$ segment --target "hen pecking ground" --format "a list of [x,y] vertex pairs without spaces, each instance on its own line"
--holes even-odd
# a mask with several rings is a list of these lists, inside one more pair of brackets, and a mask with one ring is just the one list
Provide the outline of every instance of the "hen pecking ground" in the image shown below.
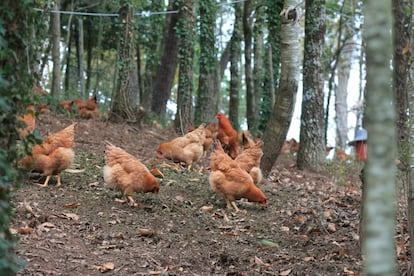
[[[329,166],[334,173],[316,174],[296,170],[292,156],[282,156],[275,165],[266,185],[261,187],[269,199],[269,205],[265,210],[257,204],[239,201],[240,213],[225,209],[225,201],[211,192],[208,182],[208,157],[204,158],[195,171],[190,172],[169,162],[155,159],[155,150],[159,144],[174,136],[171,131],[154,129],[147,127],[140,129],[127,124],[116,124],[95,120],[78,120],[75,141],[76,160],[73,166],[62,174],[62,187],[55,187],[55,178],[46,189],[35,186],[45,179],[39,175],[31,175],[20,188],[15,191],[12,201],[15,207],[15,215],[10,229],[20,237],[17,254],[27,264],[19,275],[137,275],[359,275],[362,269],[358,237],[360,198],[358,174],[354,165],[333,163]],[[159,194],[140,194],[134,196],[140,207],[134,208],[116,201],[120,194],[105,187],[102,174],[105,140],[121,147],[141,160],[150,168],[157,167],[164,173]],[[72,121],[62,116],[41,115],[38,121],[38,130],[43,136],[69,125]]]

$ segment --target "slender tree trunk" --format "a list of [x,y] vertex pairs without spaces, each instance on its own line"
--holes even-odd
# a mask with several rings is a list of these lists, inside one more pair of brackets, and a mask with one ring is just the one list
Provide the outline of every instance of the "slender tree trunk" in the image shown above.
[[134,15],[131,3],[127,0],[121,1],[120,16],[120,22],[123,24],[119,34],[120,38],[119,53],[119,58],[118,65],[120,63],[118,75],[117,86],[109,115],[109,119],[112,121],[125,121],[136,123],[141,123],[136,120],[138,119],[137,108],[139,101],[139,89],[137,77],[137,71],[135,57],[134,20]]
[[[149,18],[150,22],[150,27],[151,31],[146,34],[146,43],[142,43],[143,50],[146,54],[146,61],[145,68],[142,75],[142,85],[143,87],[141,97],[141,105],[149,109],[150,109],[152,102],[152,94],[154,90],[154,81],[157,71],[157,67],[160,61],[160,51],[162,39],[163,29],[163,17],[159,16],[152,16]],[[165,5],[164,1],[151,1],[150,9],[156,11],[165,9]]]
[[[172,13],[166,15],[166,25],[164,37],[164,47],[162,57],[155,76],[153,90],[151,109],[153,113],[158,115],[161,120],[165,120],[166,108],[169,97],[170,99],[171,90],[178,62],[178,45],[176,35],[176,30],[175,30],[178,18],[178,13]],[[170,0],[169,10],[177,10],[178,8],[174,0]]]
[[[283,143],[286,137],[292,117],[298,88],[300,72],[300,63],[299,32],[300,34],[299,24],[291,20],[286,20],[285,24],[282,24],[281,32],[281,70],[279,84],[279,88],[276,96],[275,101],[263,138],[264,145],[263,150],[264,154],[262,158],[261,167],[265,177],[269,174],[277,158]],[[285,0],[284,9],[297,7],[298,2],[294,0]],[[285,18],[296,18],[297,14],[295,9],[289,9],[289,15],[281,14]]]
[[218,76],[218,72],[217,68],[218,64],[217,57],[217,53],[215,45],[216,41],[215,36],[216,7],[215,0],[208,0],[199,2],[200,8],[200,44],[199,67],[200,74],[199,75],[199,84],[195,114],[195,126],[197,126],[203,122],[210,122],[214,120],[215,113],[211,111],[215,110],[215,100],[218,88],[217,84]]
[[265,21],[264,6],[261,6],[256,9],[256,20],[254,26],[253,32],[254,42],[254,67],[253,69],[254,95],[255,117],[253,126],[250,131],[254,136],[258,137],[259,117],[259,113],[260,99],[264,92],[265,73],[264,66],[263,57],[264,34],[263,30]]
[[[51,94],[57,97],[60,96],[61,92],[60,86],[61,84],[61,75],[60,48],[60,39],[61,35],[60,30],[60,13],[51,13],[52,21],[52,50],[53,72]],[[55,0],[54,10],[59,11],[60,7],[60,0]]]
[[193,65],[194,51],[195,25],[195,17],[193,11],[193,0],[178,0],[179,4],[179,19],[177,23],[177,33],[179,44],[179,77],[177,103],[177,112],[175,116],[175,128],[181,130],[181,133],[186,133],[188,128],[194,126],[192,103],[193,85]]
[[395,98],[392,89],[392,75],[390,65],[393,47],[391,34],[392,22],[391,2],[384,0],[368,0],[364,2],[365,33],[367,49],[366,53],[367,69],[367,90],[375,93],[367,92],[366,126],[368,133],[368,159],[365,167],[366,185],[364,208],[364,238],[363,242],[364,264],[364,274],[369,275],[396,275],[395,228],[395,180],[396,132],[395,121],[396,117],[394,108]]
[[252,13],[251,0],[249,0],[244,2],[243,23],[243,30],[245,50],[244,49],[245,65],[245,71],[246,93],[246,113],[248,129],[252,130],[254,126],[256,118],[256,110],[254,94],[253,72],[252,67],[252,41],[253,37],[252,32]]
[[[410,130],[414,129],[406,122],[412,122],[414,109],[414,105],[410,105],[412,98],[409,100],[409,92],[412,92],[412,87],[409,88],[410,64],[412,55],[408,52],[406,47],[410,44],[410,38],[413,34],[413,30],[406,26],[412,26],[411,18],[412,10],[410,17],[406,12],[411,10],[412,6],[412,1],[401,1],[393,0],[394,36],[394,58],[393,63],[394,67],[394,89],[396,97],[397,127],[398,142],[397,146],[398,150],[398,158],[400,162],[398,174],[398,180],[403,183],[407,200],[408,206],[407,218],[410,241],[414,241],[414,207],[412,195],[413,191],[411,185],[412,177],[412,172],[409,165],[411,163],[412,149],[414,140],[411,140],[410,146]],[[404,223],[402,217],[406,212],[398,207],[397,212],[400,224]],[[414,242],[410,242],[410,252],[414,254]],[[411,274],[413,274],[414,264],[414,258],[411,259]],[[402,194],[398,194],[397,196],[399,199]],[[399,188],[397,191],[401,191]]]
[[303,90],[301,120],[300,133],[300,145],[297,160],[298,169],[308,169],[316,171],[320,171],[324,169],[326,161],[324,129],[325,124],[324,117],[324,99],[322,73],[322,65],[321,61],[323,50],[325,36],[326,26],[325,0],[306,0],[305,33],[304,58],[303,65]]
[[238,110],[239,104],[240,78],[240,66],[241,48],[240,44],[242,37],[242,7],[240,2],[235,4],[235,21],[233,33],[231,39],[230,62],[230,90],[229,115],[229,119],[234,129],[239,130],[239,122],[238,117],[239,113]]
[[[414,166],[413,168],[414,160],[414,123],[409,124],[409,152],[410,157],[408,169],[409,169],[409,175],[407,191],[407,198],[408,212],[407,210],[408,227],[410,239],[410,250],[411,256],[414,256]],[[408,97],[409,103],[409,116],[410,122],[414,122],[414,66],[412,64],[412,53],[410,53],[410,58],[408,59],[410,63],[408,67],[410,77],[407,86]],[[411,258],[410,266],[411,276],[414,269],[414,258]],[[413,23],[414,17],[411,18]],[[413,29],[410,31],[413,32]],[[412,24],[412,28],[414,25]]]
[[265,0],[265,12],[267,19],[267,24],[269,35],[267,58],[267,62],[268,66],[266,66],[267,74],[266,84],[265,82],[267,92],[261,95],[260,113],[258,129],[259,132],[263,133],[267,127],[268,121],[271,115],[277,93],[279,89],[279,81],[281,53],[281,32],[282,26],[280,14],[284,5],[284,0]]
[[77,70],[78,74],[78,87],[80,95],[80,98],[85,99],[87,98],[87,95],[85,95],[85,91],[84,72],[84,60],[83,62],[84,56],[84,41],[83,22],[82,18],[78,18],[78,26],[77,47],[77,56],[78,66]]
[[101,66],[100,66],[102,59],[102,50],[103,30],[103,26],[102,17],[100,17],[99,20],[97,43],[96,47],[97,51],[97,57],[95,60],[96,63],[95,68],[95,81],[94,94],[98,93],[100,80],[101,70]]

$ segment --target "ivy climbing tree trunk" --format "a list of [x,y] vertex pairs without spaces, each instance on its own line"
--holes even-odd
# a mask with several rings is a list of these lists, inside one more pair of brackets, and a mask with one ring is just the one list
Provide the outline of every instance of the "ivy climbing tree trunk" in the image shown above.
[[112,121],[124,121],[136,123],[138,119],[141,119],[138,108],[139,98],[139,91],[137,70],[136,63],[134,59],[135,50],[134,27],[134,16],[132,4],[129,0],[123,0],[121,3],[121,7],[119,12],[121,29],[120,27],[119,40],[120,43],[118,53],[118,78],[110,112],[109,113],[109,119]]
[[303,90],[301,116],[300,137],[300,145],[297,157],[297,164],[299,169],[308,169],[316,171],[321,171],[324,167],[326,161],[324,129],[325,124],[324,119],[324,101],[321,58],[322,58],[326,27],[325,0],[306,0],[305,33],[304,55],[303,68]]
[[[61,23],[60,22],[60,13],[56,12],[56,13],[51,12],[51,17],[52,39],[52,53],[53,69],[52,84],[51,95],[60,96],[61,92],[61,75],[60,46],[60,40],[61,36],[60,27]],[[60,0],[56,0],[54,6],[54,11],[59,11],[60,5]]]
[[256,119],[256,104],[255,99],[253,78],[252,59],[252,48],[253,30],[252,32],[253,24],[252,1],[244,1],[243,18],[243,26],[244,48],[245,46],[244,55],[245,61],[244,65],[246,89],[246,114],[248,129],[251,130],[253,129]]
[[179,19],[177,23],[177,36],[179,43],[179,77],[177,101],[177,112],[175,116],[175,128],[181,130],[181,133],[186,133],[188,128],[194,126],[192,102],[193,90],[193,67],[194,49],[195,27],[195,17],[193,11],[193,0],[176,0],[179,4]]
[[269,38],[267,47],[266,62],[266,77],[264,85],[265,87],[264,92],[260,95],[261,99],[259,108],[260,110],[260,115],[258,123],[258,133],[264,133],[271,115],[279,83],[280,64],[281,54],[281,31],[282,27],[280,14],[283,8],[284,0],[265,0],[265,13],[269,34]]
[[397,275],[395,244],[395,181],[396,133],[395,122],[396,118],[394,106],[395,98],[392,88],[392,75],[390,65],[393,50],[391,30],[392,26],[392,10],[391,1],[383,0],[366,0],[364,4],[364,28],[363,32],[366,39],[367,94],[366,101],[366,128],[368,132],[367,159],[365,170],[365,177],[366,181],[363,219],[364,223],[363,244],[364,264],[364,275]]
[[230,90],[229,115],[229,119],[234,129],[239,130],[239,123],[238,116],[240,84],[240,68],[241,46],[240,46],[242,38],[242,6],[240,2],[235,4],[235,20],[233,32],[231,39],[230,58]]
[[218,66],[215,34],[216,9],[217,5],[215,0],[199,1],[200,21],[200,38],[199,75],[199,81],[198,90],[195,113],[195,125],[197,126],[203,122],[210,122],[214,120],[215,101],[216,95],[218,92],[218,71],[217,66]]
[[273,108],[263,138],[264,145],[263,150],[264,154],[262,158],[261,166],[264,176],[267,176],[271,170],[277,158],[283,143],[286,137],[292,117],[299,83],[300,70],[299,28],[299,24],[292,20],[285,18],[296,18],[298,15],[297,9],[290,9],[298,6],[297,0],[286,0],[284,5],[285,11],[289,9],[289,14],[283,14],[281,15],[285,21],[281,29],[281,69],[279,87]]
[[259,133],[258,131],[259,123],[259,116],[260,98],[265,92],[264,86],[265,80],[265,74],[263,57],[264,55],[264,26],[265,20],[264,5],[259,5],[256,9],[255,14],[256,14],[254,27],[253,29],[254,49],[253,78],[254,96],[255,116],[253,125],[250,129],[250,131],[253,135],[257,137]]

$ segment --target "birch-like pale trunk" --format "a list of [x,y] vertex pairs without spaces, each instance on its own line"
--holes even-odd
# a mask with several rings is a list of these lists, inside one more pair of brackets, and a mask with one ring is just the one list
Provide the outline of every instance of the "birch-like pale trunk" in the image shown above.
[[[261,167],[264,175],[268,175],[272,168],[277,158],[284,140],[285,140],[292,117],[297,93],[300,74],[301,63],[301,55],[299,43],[300,24],[292,20],[281,25],[281,70],[279,84],[279,88],[271,114],[265,131],[263,136],[264,146],[263,150],[264,154],[262,158]],[[286,0],[284,4],[284,9],[298,7],[298,1],[294,0]],[[290,14],[288,18],[295,18],[295,14]],[[289,9],[291,13],[295,13],[297,11]]]
[[395,176],[396,170],[395,166],[396,146],[396,113],[394,107],[395,99],[392,87],[392,80],[391,63],[393,51],[392,36],[392,10],[391,1],[381,0],[369,0],[364,2],[365,23],[363,32],[365,36],[367,48],[366,55],[367,68],[366,125],[368,133],[368,156],[365,169],[366,183],[364,201],[364,232],[363,237],[364,271],[365,275],[396,275],[395,228]]

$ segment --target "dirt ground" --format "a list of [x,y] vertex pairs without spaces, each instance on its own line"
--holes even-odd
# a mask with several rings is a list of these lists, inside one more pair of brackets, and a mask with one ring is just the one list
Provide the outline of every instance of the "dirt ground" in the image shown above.
[[[40,135],[46,135],[64,128],[73,121],[77,121],[75,144],[76,159],[74,165],[62,175],[62,187],[55,187],[56,178],[45,188],[38,187],[35,183],[43,183],[45,177],[35,174],[28,176],[23,186],[14,193],[13,200],[15,215],[10,229],[20,237],[17,253],[27,264],[18,275],[259,275],[360,275],[362,267],[359,245],[360,184],[357,171],[353,165],[332,163],[327,173],[318,174],[296,170],[293,156],[288,155],[280,157],[262,189],[269,198],[269,206],[264,209],[260,205],[242,201],[238,202],[241,212],[226,209],[225,201],[211,191],[208,182],[208,157],[204,158],[194,171],[176,167],[171,162],[155,159],[155,150],[160,143],[176,135],[171,131],[147,126],[141,129],[127,124],[114,124],[100,120],[87,120],[69,119],[62,115],[41,115],[37,122]],[[104,145],[105,140],[123,148],[140,159],[150,168],[157,167],[164,173],[159,194],[135,194],[139,207],[134,208],[116,201],[120,193],[105,187],[102,174]],[[405,238],[401,237],[403,244],[400,254],[400,272],[407,264]]]

